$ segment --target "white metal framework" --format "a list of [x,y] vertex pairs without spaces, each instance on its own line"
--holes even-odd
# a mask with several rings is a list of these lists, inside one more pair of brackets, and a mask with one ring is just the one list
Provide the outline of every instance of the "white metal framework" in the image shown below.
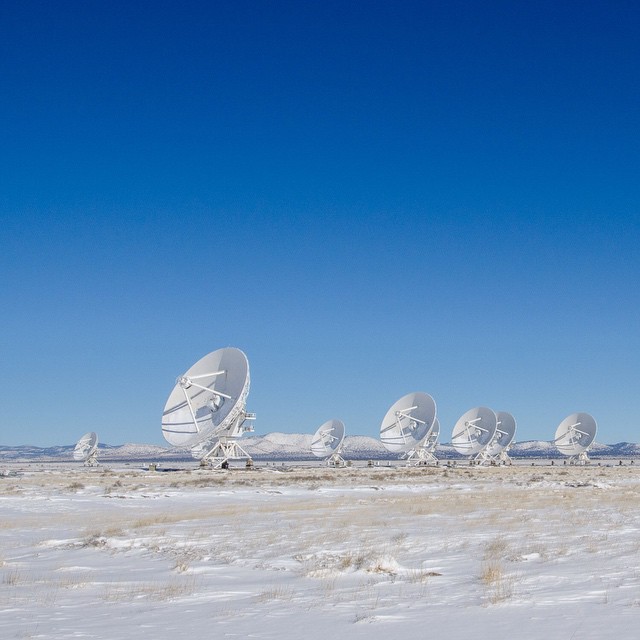
[[435,454],[440,430],[439,420],[435,418],[433,427],[427,436],[415,447],[406,454],[407,463],[411,466],[424,466],[430,464],[438,464],[439,461]]
[[98,458],[97,453],[97,447],[96,450],[91,453],[86,459],[83,464],[86,466],[90,467],[99,466]]
[[196,458],[200,460],[201,466],[208,466],[213,469],[219,469],[231,460],[245,460],[248,464],[252,464],[252,458],[241,446],[238,442],[238,438],[245,432],[251,432],[254,430],[253,425],[249,422],[255,420],[257,414],[243,412],[237,419],[233,431],[235,435],[222,435],[209,441],[205,441],[192,449],[192,455]]
[[334,467],[343,467],[347,464],[341,454],[341,451],[336,451],[326,460],[327,466]]

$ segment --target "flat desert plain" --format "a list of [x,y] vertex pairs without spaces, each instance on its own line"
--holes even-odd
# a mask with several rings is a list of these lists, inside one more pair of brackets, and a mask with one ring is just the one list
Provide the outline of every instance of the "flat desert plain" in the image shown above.
[[615,463],[580,467],[521,464],[507,467],[349,468],[344,469],[267,467],[221,471],[187,469],[155,473],[131,467],[27,464],[5,465],[0,480],[0,638],[189,638],[193,637],[284,638],[444,637],[569,639],[636,637],[640,622],[640,466]]

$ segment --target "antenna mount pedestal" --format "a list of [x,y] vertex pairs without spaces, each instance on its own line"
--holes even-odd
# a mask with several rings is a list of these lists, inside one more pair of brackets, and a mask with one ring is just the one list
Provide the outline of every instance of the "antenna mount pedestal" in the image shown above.
[[92,467],[99,466],[98,458],[97,454],[97,450],[95,450],[84,462],[84,466]]
[[206,465],[214,469],[218,469],[222,468],[224,463],[230,460],[244,460],[253,462],[251,457],[239,444],[235,438],[226,437],[222,436],[215,444],[212,449],[201,458],[201,465]]
[[571,465],[583,466],[591,463],[586,450],[576,455],[569,457],[568,462]]
[[439,461],[435,454],[440,428],[438,419],[436,418],[432,429],[429,436],[406,454],[407,466],[425,466],[431,464],[437,465]]
[[433,452],[424,447],[418,447],[413,449],[406,454],[407,464],[410,466],[424,466],[430,464],[438,464],[438,459]]
[[346,463],[344,459],[341,455],[339,451],[335,451],[327,460],[327,466],[332,467],[345,467]]

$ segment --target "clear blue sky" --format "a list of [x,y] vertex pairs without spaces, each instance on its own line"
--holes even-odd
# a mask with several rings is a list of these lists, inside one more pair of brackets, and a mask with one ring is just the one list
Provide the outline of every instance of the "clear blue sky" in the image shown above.
[[7,1],[0,4],[0,403],[0,444],[69,444],[91,429],[106,443],[141,442],[164,444],[159,419],[176,377],[208,351],[234,345],[248,353],[253,378],[248,408],[258,413],[256,432],[313,432],[325,419],[341,418],[350,434],[377,436],[384,412],[400,396],[420,389],[435,397],[445,442],[460,414],[479,404],[512,412],[518,421],[517,439],[552,439],[557,424],[572,411],[589,411],[599,421],[599,442],[639,441],[640,319],[640,9],[635,2],[244,2],[62,2]]

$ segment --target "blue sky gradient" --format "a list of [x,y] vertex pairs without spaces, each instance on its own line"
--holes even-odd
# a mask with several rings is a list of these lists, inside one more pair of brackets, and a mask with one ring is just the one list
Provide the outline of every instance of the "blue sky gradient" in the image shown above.
[[107,443],[144,442],[163,444],[159,418],[176,377],[210,350],[235,345],[248,353],[253,378],[248,408],[258,413],[256,432],[313,432],[325,419],[341,418],[350,434],[377,436],[383,414],[400,395],[422,389],[435,397],[445,442],[460,414],[477,404],[512,412],[518,423],[517,439],[551,439],[558,423],[573,411],[589,411],[598,420],[600,442],[639,441],[634,419],[638,406],[640,327],[640,45],[636,31],[640,10],[633,2],[400,2],[342,2],[7,2],[0,5],[0,290],[2,298],[0,444],[68,444],[90,429]]

